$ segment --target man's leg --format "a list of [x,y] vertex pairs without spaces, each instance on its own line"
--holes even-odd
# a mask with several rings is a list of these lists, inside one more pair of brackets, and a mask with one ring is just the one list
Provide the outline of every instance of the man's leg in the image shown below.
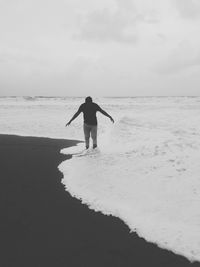
[[90,148],[89,147],[90,132],[90,126],[88,126],[88,125],[84,123],[83,127],[85,139],[86,149]]
[[92,126],[91,132],[91,136],[93,141],[93,148],[96,148],[97,146],[97,126]]

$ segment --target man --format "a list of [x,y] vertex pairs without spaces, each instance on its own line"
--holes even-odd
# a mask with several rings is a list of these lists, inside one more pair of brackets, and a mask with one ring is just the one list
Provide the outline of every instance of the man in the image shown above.
[[97,121],[96,112],[98,111],[109,118],[114,124],[114,121],[112,117],[106,112],[100,108],[100,106],[93,102],[91,97],[86,97],[85,101],[86,102],[82,104],[72,118],[66,125],[67,126],[69,126],[74,119],[82,112],[83,112],[84,119],[84,123],[83,128],[85,137],[86,149],[90,148],[89,147],[89,143],[90,135],[91,135],[93,142],[93,148],[96,148],[97,146]]

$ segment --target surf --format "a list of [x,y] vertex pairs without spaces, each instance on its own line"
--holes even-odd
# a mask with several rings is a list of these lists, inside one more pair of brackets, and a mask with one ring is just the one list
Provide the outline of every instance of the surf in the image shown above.
[[[198,206],[200,201],[200,187],[199,178],[200,167],[197,162],[200,154],[200,142],[191,132],[192,121],[190,116],[185,117],[177,124],[174,116],[178,114],[176,110],[170,112],[166,111],[151,118],[147,112],[144,117],[140,119],[136,116],[124,116],[118,119],[115,125],[106,129],[99,138],[99,153],[81,153],[81,156],[77,156],[75,150],[80,152],[84,144],[80,144],[74,148],[74,154],[71,160],[62,163],[59,168],[63,175],[62,182],[71,195],[79,199],[90,208],[104,214],[118,217],[128,225],[131,231],[136,231],[138,235],[159,246],[184,256],[193,261],[200,260],[200,236],[199,232],[200,214]],[[72,150],[65,149],[60,152],[70,154]],[[163,120],[164,116],[168,120]]]

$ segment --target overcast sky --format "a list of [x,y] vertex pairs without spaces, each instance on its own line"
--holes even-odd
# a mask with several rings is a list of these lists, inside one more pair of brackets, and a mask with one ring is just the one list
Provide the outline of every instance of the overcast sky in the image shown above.
[[0,95],[46,95],[83,96],[88,95],[99,96],[180,95],[200,95],[200,0],[194,0],[51,0],[0,0]]

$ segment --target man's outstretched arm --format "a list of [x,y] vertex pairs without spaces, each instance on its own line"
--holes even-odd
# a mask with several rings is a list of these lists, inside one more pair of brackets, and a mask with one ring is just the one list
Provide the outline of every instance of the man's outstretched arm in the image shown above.
[[65,125],[68,126],[69,126],[74,119],[76,119],[76,117],[78,117],[81,112],[79,109],[73,116],[70,121]]
[[105,111],[102,109],[98,110],[104,115],[109,118],[110,118],[110,119],[114,124],[114,119]]

